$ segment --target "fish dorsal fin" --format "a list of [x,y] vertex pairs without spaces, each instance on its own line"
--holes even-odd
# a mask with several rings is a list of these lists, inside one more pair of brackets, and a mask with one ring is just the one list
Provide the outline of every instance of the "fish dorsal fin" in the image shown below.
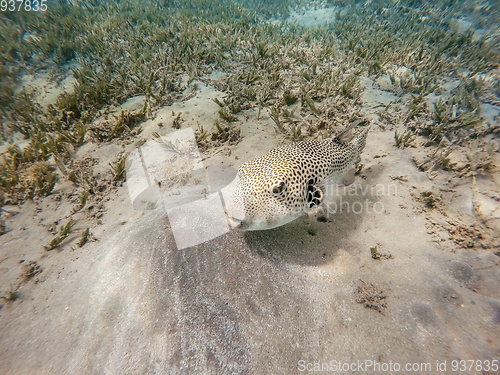
[[[361,133],[366,132],[367,132],[367,130],[363,130],[360,132],[354,132],[353,129],[354,129],[359,125],[365,122],[359,119],[352,123],[344,130],[332,138],[335,140],[340,142],[349,143],[355,139],[355,138],[359,137]],[[374,120],[372,120],[368,126],[368,130],[370,128],[373,123],[374,125]]]
[[347,143],[353,138],[352,129],[359,125],[362,121],[363,120],[358,119],[352,123],[344,130],[335,136],[334,139],[343,142]]
[[355,146],[358,151],[359,155],[365,147],[367,135],[371,127],[374,123],[373,119],[368,126],[364,128],[352,138],[352,139],[349,143]]

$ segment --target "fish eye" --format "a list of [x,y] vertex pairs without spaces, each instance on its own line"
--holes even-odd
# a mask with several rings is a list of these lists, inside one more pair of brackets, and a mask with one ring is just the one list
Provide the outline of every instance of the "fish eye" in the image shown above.
[[273,186],[271,190],[273,194],[277,195],[281,193],[282,193],[285,188],[285,183],[286,182],[282,181],[277,184],[278,185]]

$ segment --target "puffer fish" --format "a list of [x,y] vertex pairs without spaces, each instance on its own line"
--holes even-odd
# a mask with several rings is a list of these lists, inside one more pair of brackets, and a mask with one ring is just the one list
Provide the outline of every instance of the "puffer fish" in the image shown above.
[[356,121],[341,136],[322,140],[308,140],[293,143],[276,148],[261,156],[243,164],[239,168],[236,178],[228,187],[225,205],[227,217],[231,227],[247,230],[262,230],[274,228],[291,222],[322,203],[325,193],[324,189],[326,183],[339,183],[350,168],[360,162],[360,155],[365,145],[367,136],[370,126],[363,129],[348,142],[342,141],[343,135],[360,122]]

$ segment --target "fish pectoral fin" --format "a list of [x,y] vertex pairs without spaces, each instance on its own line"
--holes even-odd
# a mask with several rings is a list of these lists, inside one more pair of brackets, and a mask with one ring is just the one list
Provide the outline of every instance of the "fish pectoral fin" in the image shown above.
[[324,194],[322,190],[318,185],[314,184],[307,184],[307,201],[308,209],[319,206],[322,202],[323,200]]

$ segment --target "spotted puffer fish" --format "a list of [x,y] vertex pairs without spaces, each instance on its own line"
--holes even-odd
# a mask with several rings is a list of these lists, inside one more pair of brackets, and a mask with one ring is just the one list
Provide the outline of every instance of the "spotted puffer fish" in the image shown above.
[[[339,183],[350,168],[360,162],[360,155],[365,145],[369,126],[362,130],[348,142],[341,141],[339,137],[322,140],[308,140],[293,143],[273,149],[262,156],[245,163],[239,167],[237,177],[228,187],[227,200],[225,205],[229,223],[234,228],[238,227],[247,230],[264,230],[281,226],[294,220],[315,207],[319,206],[323,201],[325,183]],[[352,125],[348,130],[358,123]]]

